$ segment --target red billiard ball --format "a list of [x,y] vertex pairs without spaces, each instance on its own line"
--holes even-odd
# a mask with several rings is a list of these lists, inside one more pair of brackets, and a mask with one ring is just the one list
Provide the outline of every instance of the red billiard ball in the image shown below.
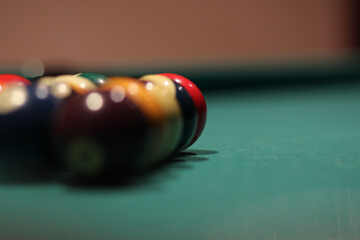
[[187,147],[191,145],[199,138],[203,131],[206,123],[207,115],[207,108],[204,96],[196,85],[188,79],[180,75],[171,73],[163,73],[159,75],[167,76],[180,85],[185,88],[192,98],[194,102],[198,116],[198,119],[196,131],[194,136]]
[[0,74],[0,91],[6,86],[19,83],[20,84],[28,85],[32,83],[31,82],[25,78],[22,77],[14,74]]

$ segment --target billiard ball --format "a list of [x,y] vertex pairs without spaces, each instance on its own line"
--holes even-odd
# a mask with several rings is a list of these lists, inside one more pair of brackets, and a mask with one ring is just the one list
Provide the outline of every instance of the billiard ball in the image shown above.
[[71,172],[76,176],[88,178],[107,177],[117,177],[137,169],[142,163],[147,162],[146,150],[152,140],[149,135],[149,131],[150,125],[141,110],[129,97],[122,95],[122,92],[102,91],[97,90],[86,94],[72,97],[63,103],[54,120],[54,145],[62,163],[63,167]]
[[153,165],[153,163],[159,159],[163,159],[165,156],[162,145],[165,143],[163,142],[165,127],[164,129],[166,119],[165,114],[161,106],[157,101],[147,90],[142,82],[138,81],[134,78],[126,77],[111,77],[108,82],[103,85],[100,90],[106,91],[110,91],[114,99],[119,98],[126,96],[132,100],[136,104],[146,117],[150,124],[149,134],[152,136],[151,146],[147,149],[149,150],[145,154],[149,156],[149,157],[145,159],[149,161],[141,164],[145,168]]
[[90,91],[98,89],[97,88],[97,86],[92,82],[88,79],[80,76],[79,75],[61,75],[54,77],[44,77],[39,79],[37,83],[37,84],[44,85],[50,87],[54,85],[57,85],[61,83],[63,84],[67,84],[72,90],[78,94],[84,94]]
[[17,173],[26,176],[35,176],[39,175],[41,170],[52,165],[48,162],[50,153],[50,132],[53,113],[59,105],[59,101],[51,96],[47,88],[43,86],[31,85],[27,86],[21,85],[14,85],[5,88],[0,94],[0,155],[1,169],[9,174]]
[[0,91],[6,86],[8,86],[14,84],[20,84],[27,85],[31,84],[31,82],[25,78],[22,77],[17,75],[11,74],[0,74]]
[[164,150],[164,155],[159,161],[169,157],[175,152],[180,142],[183,129],[184,125],[183,118],[179,103],[176,98],[176,89],[175,85],[172,80],[165,76],[157,75],[146,75],[138,79],[144,82],[146,88],[152,95],[161,105],[163,110],[166,115],[167,120],[164,126],[166,128],[164,132],[164,141],[162,145]]
[[84,73],[80,73],[78,76],[85,78],[89,80],[97,86],[100,86],[104,84],[108,81],[108,77],[105,76],[105,75],[97,73],[91,73],[88,72]]
[[179,152],[183,150],[187,147],[194,136],[197,125],[197,114],[195,106],[193,100],[189,94],[186,90],[186,89],[176,82],[170,79],[173,83],[176,90],[176,98],[179,104],[181,110],[183,122],[184,123],[183,128],[183,129],[180,140],[175,150],[175,152]]
[[160,75],[166,76],[170,78],[185,88],[192,98],[194,102],[197,111],[198,117],[198,121],[196,131],[194,136],[187,147],[191,145],[199,138],[203,131],[206,123],[207,115],[207,109],[205,99],[203,95],[197,86],[192,82],[188,79],[182,76],[177,74],[167,73],[163,73]]
[[179,152],[183,150],[188,147],[188,146],[194,137],[196,132],[198,117],[195,105],[193,100],[190,95],[185,88],[176,82],[174,82],[176,89],[176,97],[178,101],[181,108],[182,114],[184,121],[184,126],[180,142],[177,147],[175,152]]
[[53,79],[55,77],[43,77],[37,82],[35,83],[40,86],[44,86],[48,88],[50,93],[55,97],[59,99],[65,99],[71,96],[72,95],[76,94],[70,86],[71,85],[61,82],[54,82]]

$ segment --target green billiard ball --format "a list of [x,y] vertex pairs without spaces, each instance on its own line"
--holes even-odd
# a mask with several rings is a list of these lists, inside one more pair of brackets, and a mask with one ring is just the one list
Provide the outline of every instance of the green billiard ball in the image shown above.
[[96,86],[100,86],[107,82],[109,78],[104,75],[96,73],[90,73],[86,72],[88,73],[83,73],[79,74],[79,76],[83,77],[89,80],[95,84]]

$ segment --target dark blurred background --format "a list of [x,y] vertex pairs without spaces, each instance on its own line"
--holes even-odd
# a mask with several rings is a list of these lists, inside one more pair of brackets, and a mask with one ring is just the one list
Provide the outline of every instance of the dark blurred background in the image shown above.
[[1,49],[0,64],[18,64],[30,57],[39,58],[50,64],[69,62],[75,66],[93,66],[120,61],[148,61],[228,59],[252,60],[277,58],[320,57],[335,57],[347,54],[359,46],[357,0],[277,0],[273,1],[261,0],[208,0],[194,1],[190,0],[176,1],[161,0],[149,1],[134,1],[112,0],[108,1],[84,0],[73,1],[67,0],[60,1],[50,0],[24,1],[16,0],[12,1],[1,1],[0,10]]
[[100,70],[117,72],[126,66],[141,66],[184,65],[188,66],[227,65],[235,63],[236,67],[248,65],[296,62],[318,62],[341,59],[356,58],[359,47],[359,5],[357,0],[208,0],[194,1],[190,0],[176,1],[163,0],[147,1],[143,0],[137,1],[110,0],[106,1],[88,0],[71,1],[67,0],[8,1],[0,0],[0,71],[25,68],[37,68],[41,60],[47,69],[56,69],[60,72],[70,68],[74,71]]

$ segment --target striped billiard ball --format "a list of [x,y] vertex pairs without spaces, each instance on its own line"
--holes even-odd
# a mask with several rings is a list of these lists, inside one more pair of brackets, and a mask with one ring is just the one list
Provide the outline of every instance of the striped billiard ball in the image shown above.
[[171,73],[163,73],[160,75],[166,76],[170,78],[185,88],[192,98],[194,102],[196,109],[198,117],[198,120],[195,134],[193,138],[190,142],[188,146],[192,145],[195,141],[199,138],[203,131],[206,123],[207,115],[207,108],[204,96],[196,85],[188,79],[180,75]]
[[181,108],[184,124],[184,126],[182,134],[181,139],[177,147],[176,152],[180,152],[189,146],[190,142],[191,142],[195,135],[198,122],[198,117],[196,109],[194,102],[192,98],[185,88],[178,83],[174,82],[176,89],[176,97],[178,101]]
[[86,78],[82,77],[78,74],[76,75],[61,75],[54,77],[44,77],[39,79],[37,83],[37,84],[42,85],[44,85],[50,87],[59,86],[59,84],[65,84],[69,86],[72,90],[73,91],[78,94],[84,94],[90,91],[96,90],[98,88],[97,87],[93,82]]

